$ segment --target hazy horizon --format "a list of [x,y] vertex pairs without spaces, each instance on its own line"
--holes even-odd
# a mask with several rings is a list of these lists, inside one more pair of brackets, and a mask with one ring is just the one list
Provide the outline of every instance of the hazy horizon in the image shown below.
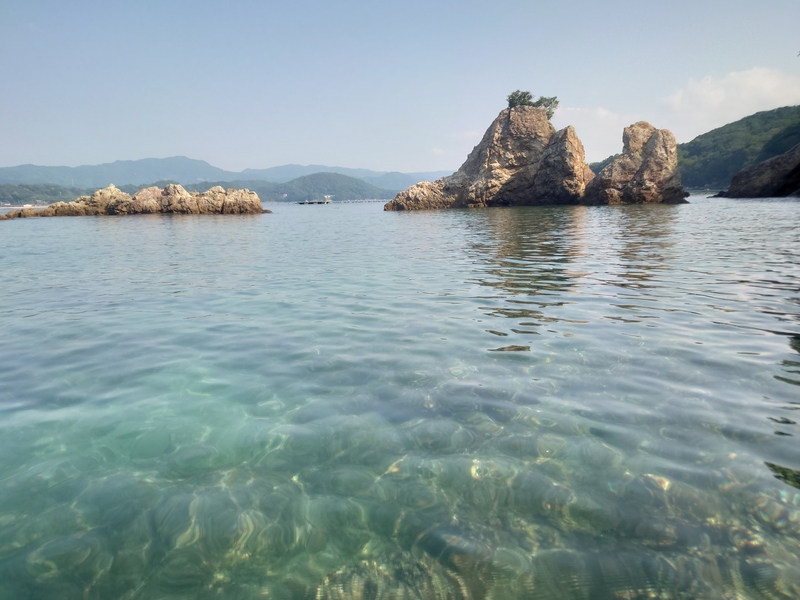
[[497,4],[407,1],[401,5],[348,1],[332,4],[309,0],[277,5],[246,1],[224,7],[208,1],[141,2],[131,6],[88,1],[77,6],[47,0],[0,6],[4,34],[0,40],[0,75],[3,81],[0,165],[78,166],[183,155],[232,172],[295,164],[406,172],[456,171],[516,88],[559,98],[561,104],[552,121],[556,128],[573,125],[584,144],[588,163],[621,151],[622,127],[643,119],[674,132],[679,143],[758,111],[800,104],[800,44],[795,31],[800,18],[800,3],[784,0],[753,4],[736,0],[721,11],[717,4],[682,1],[656,6],[625,1],[597,4],[575,1],[543,8],[521,0],[502,0]]
[[202,158],[182,155],[173,155],[171,156],[150,156],[128,159],[117,159],[104,161],[100,163],[89,164],[87,163],[74,165],[58,164],[47,165],[31,163],[23,163],[15,165],[2,165],[0,168],[30,166],[38,167],[67,168],[73,168],[94,167],[112,164],[122,162],[135,162],[153,160],[186,159],[193,161],[203,162],[213,167],[234,173],[243,173],[246,171],[259,171],[289,167],[300,167],[305,168],[312,167],[333,168],[353,170],[361,170],[387,174],[394,172],[407,173],[438,172],[443,170],[432,170],[408,172],[379,170],[368,169],[356,166],[352,167],[348,166],[331,164],[327,165],[312,163],[305,164],[299,163],[287,163],[272,165],[261,167],[249,167],[237,170],[225,169]]

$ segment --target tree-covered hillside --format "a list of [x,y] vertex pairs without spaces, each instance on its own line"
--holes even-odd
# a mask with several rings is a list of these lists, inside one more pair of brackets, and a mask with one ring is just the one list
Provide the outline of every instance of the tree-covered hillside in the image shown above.
[[149,159],[117,161],[99,165],[87,165],[76,167],[25,165],[0,168],[0,183],[19,184],[49,184],[77,188],[102,188],[113,182],[118,186],[129,184],[139,185],[158,180],[171,179],[186,182],[193,182],[211,179],[235,179],[235,173],[216,168],[206,162],[182,157],[171,157],[160,159]]
[[369,199],[389,199],[395,197],[393,192],[378,188],[362,180],[335,173],[318,173],[297,178],[284,184],[279,184],[275,200],[298,201],[320,199],[326,195],[332,196],[334,201]]
[[0,184],[0,205],[21,206],[25,204],[42,205],[50,204],[58,201],[69,202],[82,195],[89,194],[93,191],[80,188],[66,187],[56,185],[34,184],[22,185]]
[[612,162],[622,154],[614,154],[601,161],[597,162],[589,163],[590,168],[596,175],[606,166]]
[[679,163],[682,182],[685,187],[704,188],[727,188],[733,176],[740,170],[784,152],[800,142],[800,106],[793,106],[757,113],[699,136],[690,142],[678,145]]
[[216,185],[226,188],[247,188],[257,193],[262,201],[293,202],[300,202],[308,200],[322,199],[327,195],[332,196],[333,201],[339,201],[369,199],[389,199],[395,196],[394,192],[378,188],[359,179],[335,173],[326,172],[303,176],[284,183],[277,183],[249,180],[210,182],[185,186],[187,190],[204,191]]
[[[390,199],[395,196],[395,191],[380,189],[359,179],[334,173],[318,173],[298,178],[284,183],[276,183],[254,180],[220,181],[184,185],[187,190],[203,192],[212,187],[218,185],[224,188],[246,188],[256,192],[263,201],[272,201],[299,202],[307,200],[322,199],[327,195],[332,196],[333,201],[340,201],[370,199]],[[22,185],[0,184],[0,205],[7,204],[18,206],[26,204],[35,204],[44,205],[59,201],[71,202],[81,195],[90,195],[98,188],[70,188],[54,185]],[[136,185],[130,184],[117,186],[121,191],[132,194],[143,188],[152,186],[163,187],[170,183],[177,183],[173,180],[163,180],[150,184]]]

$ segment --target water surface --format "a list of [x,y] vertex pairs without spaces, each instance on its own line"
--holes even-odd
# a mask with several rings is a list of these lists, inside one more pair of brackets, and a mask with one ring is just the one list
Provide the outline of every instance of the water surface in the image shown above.
[[573,207],[382,213],[380,204],[277,206],[264,216],[156,216],[31,219],[0,223],[3,270],[0,315],[0,599],[313,598],[792,598],[800,596],[800,430],[800,203],[796,200],[693,199],[685,206]]

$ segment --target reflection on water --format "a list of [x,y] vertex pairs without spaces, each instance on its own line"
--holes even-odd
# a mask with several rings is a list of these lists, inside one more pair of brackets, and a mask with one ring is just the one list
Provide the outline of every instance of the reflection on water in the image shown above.
[[[480,308],[490,317],[503,317],[517,320],[510,330],[523,336],[540,334],[539,327],[558,320],[556,308],[569,301],[562,297],[582,274],[570,271],[573,257],[579,258],[580,229],[585,207],[571,207],[567,209],[544,209],[537,211],[500,210],[490,211],[475,229],[477,235],[469,236],[470,252],[481,261],[485,261],[485,267],[475,273],[479,285],[493,288],[495,294],[479,297],[488,302]],[[496,335],[509,335],[503,331],[488,330]],[[525,344],[505,348],[526,348]]]
[[[798,471],[777,465],[767,462],[766,465],[775,475],[775,477],[788,484],[796,488],[800,489],[800,471]],[[793,421],[791,424],[795,424]]]
[[[800,386],[800,360],[785,359],[781,363],[783,367],[783,375],[775,375],[775,378],[786,383]],[[789,336],[789,343],[792,349],[799,353],[800,353],[800,336],[794,335]]]
[[692,205],[661,207],[551,207],[383,215],[379,206],[284,207],[262,220],[154,218],[34,220],[6,225],[4,243],[29,249],[30,255],[9,254],[0,306],[0,427],[0,598],[42,599],[257,598],[795,598],[800,596],[800,449],[797,445],[798,332],[800,263],[784,251],[799,240],[796,204],[696,200]]

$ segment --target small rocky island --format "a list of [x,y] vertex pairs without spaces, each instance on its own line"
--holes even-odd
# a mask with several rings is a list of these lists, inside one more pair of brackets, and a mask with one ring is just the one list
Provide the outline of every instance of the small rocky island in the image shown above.
[[521,105],[503,109],[457,172],[434,182],[421,182],[402,192],[384,206],[384,210],[392,211],[446,208],[586,204],[661,203],[684,203],[686,195],[681,185],[677,164],[677,145],[672,132],[657,129],[648,123],[640,122],[625,128],[623,136],[624,153],[595,176],[585,161],[584,148],[571,125],[557,132],[550,122],[545,108]]
[[783,154],[774,157],[738,172],[733,178],[727,192],[723,192],[719,195],[734,198],[791,197],[800,197],[800,143]]
[[109,215],[159,214],[259,214],[272,212],[263,208],[257,194],[247,189],[232,189],[226,190],[217,185],[202,193],[186,191],[181,185],[169,184],[162,189],[154,186],[142,189],[131,196],[112,185],[97,191],[90,196],[81,196],[72,202],[57,202],[41,209],[25,208],[15,210],[0,216],[0,220],[31,217]]

